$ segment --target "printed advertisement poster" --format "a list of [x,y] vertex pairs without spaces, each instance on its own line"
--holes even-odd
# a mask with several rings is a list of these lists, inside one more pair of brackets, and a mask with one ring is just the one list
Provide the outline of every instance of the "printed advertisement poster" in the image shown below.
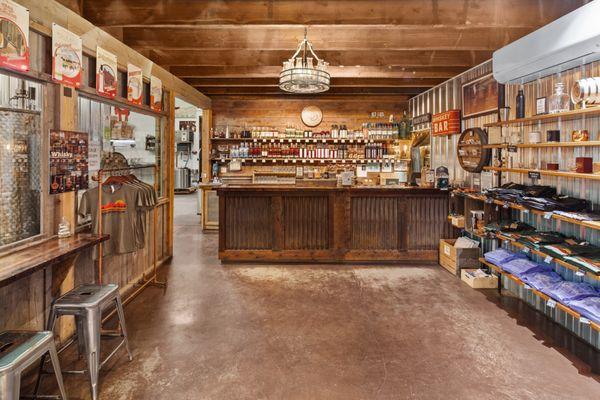
[[30,54],[29,43],[29,12],[26,8],[19,5],[10,0],[0,0],[0,67],[21,71],[29,71]]
[[81,85],[82,71],[82,42],[80,37],[60,26],[53,23],[52,34],[52,48],[53,60],[52,75],[54,80],[60,83],[71,86],[78,87]]
[[117,56],[107,51],[100,47],[97,47],[96,64],[96,90],[101,95],[112,98],[116,97],[117,91]]
[[50,131],[50,194],[54,194],[84,189],[88,189],[88,134],[83,132],[77,132],[57,130]]
[[154,76],[151,76],[150,85],[150,104],[151,108],[155,111],[162,111],[162,81],[158,78]]
[[141,68],[138,67],[132,64],[128,64],[127,69],[127,97],[128,101],[134,104],[140,105],[142,104],[143,82],[143,76]]

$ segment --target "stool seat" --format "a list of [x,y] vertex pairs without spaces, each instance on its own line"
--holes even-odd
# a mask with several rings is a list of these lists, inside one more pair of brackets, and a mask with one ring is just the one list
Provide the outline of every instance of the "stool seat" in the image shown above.
[[48,331],[35,332],[27,331],[5,331],[0,334],[0,399],[5,400],[18,400],[20,396],[20,385],[21,373],[36,361],[40,359],[43,360],[46,354],[50,352],[50,357],[52,362],[62,399],[67,399],[64,387],[53,336],[52,332]]
[[112,284],[106,285],[82,285],[68,292],[57,299],[54,303],[54,307],[59,308],[84,308],[99,307],[102,309],[106,306],[112,304],[119,289],[118,285]]
[[49,344],[53,339],[52,332],[46,331],[41,332],[23,331],[5,331],[0,334],[0,373],[11,368],[16,365],[22,362],[26,359],[33,349]]

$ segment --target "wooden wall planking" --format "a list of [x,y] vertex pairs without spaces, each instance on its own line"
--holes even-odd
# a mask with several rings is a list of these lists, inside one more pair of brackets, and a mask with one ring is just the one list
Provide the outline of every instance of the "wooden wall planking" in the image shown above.
[[362,123],[371,121],[368,114],[373,111],[384,111],[385,118],[373,120],[378,122],[387,121],[390,114],[400,117],[403,111],[408,109],[406,96],[339,96],[335,97],[321,96],[311,96],[304,98],[282,96],[216,96],[212,98],[213,127],[217,128],[226,126],[235,127],[242,127],[263,126],[283,129],[289,124],[299,127],[305,127],[301,120],[300,115],[303,108],[312,105],[319,107],[323,113],[323,122],[314,129],[329,130],[332,124],[344,124],[350,129],[359,128]]

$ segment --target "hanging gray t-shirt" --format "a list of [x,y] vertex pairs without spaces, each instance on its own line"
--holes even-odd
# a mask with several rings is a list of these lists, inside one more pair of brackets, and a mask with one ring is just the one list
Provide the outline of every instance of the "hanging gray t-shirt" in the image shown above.
[[[102,202],[103,233],[109,234],[110,238],[103,247],[103,255],[128,253],[136,251],[138,247],[137,233],[138,227],[138,213],[143,205],[139,189],[133,186],[125,184],[117,185],[103,185]],[[98,233],[98,187],[85,192],[80,203],[79,214],[83,216],[92,215],[92,229],[94,233]],[[97,256],[96,250],[93,257]]]

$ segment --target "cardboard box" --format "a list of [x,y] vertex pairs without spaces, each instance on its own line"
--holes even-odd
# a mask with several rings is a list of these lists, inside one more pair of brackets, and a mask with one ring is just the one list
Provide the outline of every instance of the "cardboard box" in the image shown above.
[[439,255],[439,262],[441,266],[450,272],[458,276],[460,275],[460,270],[464,268],[475,268],[479,267],[480,248],[454,248],[455,239],[440,239]]
[[454,227],[460,228],[464,228],[465,226],[465,220],[464,216],[452,216],[451,218],[451,222]]
[[498,277],[495,275],[476,273],[475,272],[481,270],[475,269],[461,269],[461,280],[467,283],[471,287],[477,289],[493,289],[497,288],[498,284]]

